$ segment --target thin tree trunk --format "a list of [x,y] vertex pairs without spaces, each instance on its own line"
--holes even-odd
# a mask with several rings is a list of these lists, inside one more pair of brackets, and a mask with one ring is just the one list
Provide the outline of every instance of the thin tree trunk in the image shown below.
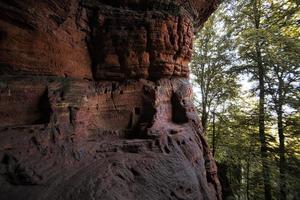
[[280,182],[280,200],[286,200],[286,183],[285,164],[285,139],[283,125],[283,108],[282,110],[283,104],[283,81],[280,77],[279,82],[278,92],[279,98],[278,98],[277,117],[278,128],[279,144],[279,155],[280,159],[279,162]]
[[215,125],[215,112],[211,113],[213,114],[213,120],[212,135],[212,152],[213,156],[215,156],[216,146],[216,140]]
[[250,200],[250,181],[249,183],[250,179],[250,161],[251,149],[249,148],[247,163],[246,170],[246,199],[249,200]]
[[264,109],[265,103],[265,96],[264,77],[265,71],[261,61],[261,54],[259,48],[257,48],[257,54],[259,62],[258,61],[259,71],[259,135],[261,146],[261,155],[263,170],[264,187],[265,193],[265,200],[270,200],[272,199],[271,192],[270,175],[270,171],[267,160],[268,158],[267,151],[267,147],[265,133],[265,107]]
[[[263,171],[264,189],[265,200],[271,200],[272,198],[271,192],[270,175],[270,171],[267,160],[268,157],[267,152],[267,148],[265,134],[265,96],[265,69],[263,65],[261,53],[261,47],[260,42],[257,38],[255,45],[256,51],[256,57],[258,70],[259,84],[259,135],[261,146],[261,151],[260,151],[262,162]],[[253,11],[255,22],[255,27],[258,31],[260,28],[260,16],[258,8],[258,0],[254,0],[253,3]]]
[[247,200],[250,200],[249,193],[250,186],[249,181],[249,176],[250,166],[250,162],[248,158],[247,162],[247,166],[246,171],[247,169],[246,176],[246,196]]
[[203,131],[205,134],[206,132],[207,127],[208,113],[206,109],[206,104],[203,100],[202,107],[202,114],[201,119]]
[[[246,199],[249,200],[250,200],[250,169],[251,157],[253,148],[252,139],[251,137],[250,145],[248,151],[247,163],[246,170],[247,170],[246,173]],[[254,136],[254,133],[253,134]]]
[[[259,135],[261,146],[261,155],[263,170],[264,187],[265,193],[265,200],[270,200],[272,199],[271,192],[270,175],[270,171],[267,160],[268,159],[265,132],[265,107],[264,109],[265,103],[265,98],[264,77],[264,68],[263,66],[259,64]],[[258,51],[258,59],[260,56],[260,51]]]

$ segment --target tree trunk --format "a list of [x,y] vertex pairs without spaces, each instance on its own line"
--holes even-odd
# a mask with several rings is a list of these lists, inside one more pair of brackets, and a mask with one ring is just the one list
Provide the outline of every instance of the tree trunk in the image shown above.
[[279,78],[278,92],[279,98],[278,97],[277,114],[278,131],[279,141],[279,155],[280,159],[279,162],[280,182],[279,181],[280,187],[280,199],[282,200],[286,200],[286,184],[285,165],[285,139],[283,125],[283,108],[282,110],[283,104],[283,82],[282,78]]
[[[257,39],[255,44],[256,52],[256,58],[258,70],[259,84],[259,135],[261,146],[261,153],[260,151],[262,162],[263,170],[264,190],[265,200],[271,200],[272,198],[271,192],[270,175],[270,170],[267,161],[268,156],[267,153],[267,148],[265,134],[265,96],[265,69],[263,65],[261,53],[261,45],[259,40]],[[255,22],[255,26],[256,30],[260,30],[260,16],[258,8],[258,0],[254,0],[253,3],[253,11]]]
[[248,155],[249,158],[247,160],[247,164],[246,171],[247,169],[246,174],[246,196],[247,200],[250,200],[250,194],[249,196],[250,185],[249,180],[250,176],[249,178],[250,173],[249,175],[250,171],[250,155]]
[[213,125],[212,129],[213,127],[212,134],[212,152],[213,156],[215,156],[216,148],[216,140],[215,125],[215,112],[211,113],[213,114]]
[[201,120],[203,131],[203,133],[206,133],[207,125],[208,113],[206,108],[206,104],[205,101],[203,101],[202,106],[202,113]]
[[[267,152],[267,148],[265,134],[265,107],[264,109],[265,102],[265,98],[264,77],[264,67],[261,65],[259,65],[259,115],[259,135],[261,146],[261,155],[263,170],[264,187],[265,193],[265,199],[267,200],[271,200],[272,198],[271,194],[270,175],[270,170],[267,161],[268,157]],[[260,55],[260,52],[257,54]]]

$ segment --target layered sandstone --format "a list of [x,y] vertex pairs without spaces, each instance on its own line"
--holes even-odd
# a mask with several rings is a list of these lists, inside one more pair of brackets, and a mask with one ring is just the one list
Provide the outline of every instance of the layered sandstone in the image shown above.
[[209,200],[221,199],[220,185],[216,173],[216,165],[201,131],[201,125],[191,99],[192,91],[189,81],[189,73],[188,64],[191,58],[193,33],[201,26],[217,5],[218,1],[190,0],[110,0],[49,0],[45,1],[23,0],[0,0],[0,31],[0,195],[0,199],[105,199],[152,199],[205,199]]

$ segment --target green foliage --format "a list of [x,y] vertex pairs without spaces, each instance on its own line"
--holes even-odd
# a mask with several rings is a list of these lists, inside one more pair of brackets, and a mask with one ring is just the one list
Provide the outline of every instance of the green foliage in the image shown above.
[[237,94],[238,89],[237,76],[235,73],[230,73],[229,70],[231,59],[231,51],[233,50],[232,39],[229,33],[225,34],[219,29],[226,28],[226,20],[222,19],[223,14],[219,11],[208,20],[204,28],[197,34],[197,38],[195,42],[193,58],[191,65],[192,72],[194,76],[194,85],[199,88],[201,92],[200,96],[201,98],[200,104],[202,115],[202,124],[205,131],[207,120],[211,112],[216,112],[220,105],[225,103],[228,100],[234,98]]
[[[265,132],[268,156],[267,164],[270,169],[270,180],[273,199],[294,199],[298,199],[300,194],[300,99],[300,28],[299,24],[300,18],[299,0],[225,0],[214,15],[210,18],[201,31],[197,34],[193,59],[191,66],[193,75],[193,82],[198,93],[195,100],[204,125],[209,143],[214,149],[216,159],[227,178],[230,184],[233,199],[265,199],[262,161],[260,152],[261,148],[259,133],[259,125],[258,92],[259,69],[257,63],[261,62],[264,68],[265,106]],[[239,77],[248,76],[252,89],[245,93],[239,85]],[[282,184],[285,178],[287,195],[281,194]],[[282,131],[279,133],[279,125],[282,121]],[[254,13],[254,2],[257,8],[257,14]],[[259,49],[261,57],[256,56]],[[215,113],[215,120],[213,120],[213,113]]]

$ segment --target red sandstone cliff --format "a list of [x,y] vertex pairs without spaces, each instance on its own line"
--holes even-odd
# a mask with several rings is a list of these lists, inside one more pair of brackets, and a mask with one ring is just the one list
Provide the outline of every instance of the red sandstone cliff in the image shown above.
[[0,0],[0,193],[0,199],[28,199],[32,200],[49,199],[101,199],[152,200],[181,199],[186,200],[199,199],[210,200],[221,199],[220,185],[216,173],[216,165],[201,131],[201,126],[191,99],[192,92],[188,77],[189,73],[188,64],[191,58],[193,34],[196,28],[200,27],[217,6],[216,0],[93,0]]

